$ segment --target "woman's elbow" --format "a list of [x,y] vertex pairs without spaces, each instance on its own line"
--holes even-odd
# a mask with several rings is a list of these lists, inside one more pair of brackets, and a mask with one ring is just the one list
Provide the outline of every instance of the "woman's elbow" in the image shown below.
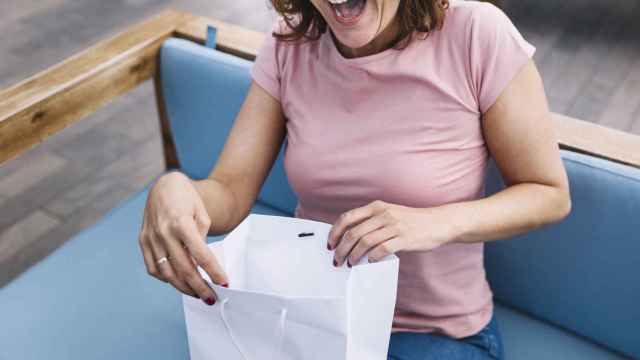
[[570,214],[572,207],[572,201],[569,188],[567,186],[563,187],[556,188],[555,194],[553,202],[553,214],[552,223],[559,222],[566,218]]

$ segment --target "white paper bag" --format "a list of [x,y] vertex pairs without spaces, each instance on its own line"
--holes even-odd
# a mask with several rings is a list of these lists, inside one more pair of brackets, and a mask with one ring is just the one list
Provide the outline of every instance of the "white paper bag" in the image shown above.
[[[183,301],[191,360],[386,360],[396,297],[399,259],[393,254],[379,262],[369,264],[366,257],[351,268],[344,266],[337,268],[332,265],[333,253],[326,248],[330,224],[298,218],[251,214],[221,241],[209,245],[229,276],[229,289],[210,283],[219,298],[216,304],[210,307],[197,299],[184,295]],[[210,279],[203,270],[199,269],[205,279]],[[299,237],[302,232],[315,235]]]

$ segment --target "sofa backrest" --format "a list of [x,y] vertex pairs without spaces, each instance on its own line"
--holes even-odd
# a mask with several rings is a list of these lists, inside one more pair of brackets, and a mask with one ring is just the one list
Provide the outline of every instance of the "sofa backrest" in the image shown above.
[[[583,154],[562,150],[561,154],[570,180],[572,207],[570,215],[560,222],[508,240],[492,242],[485,245],[485,260],[488,277],[495,297],[504,303],[591,339],[612,349],[640,358],[640,225],[640,170]],[[505,186],[495,164],[489,164],[486,189],[489,196]]]
[[[200,179],[207,177],[215,164],[251,83],[249,72],[252,62],[185,40],[170,38],[162,45],[160,56],[160,73],[166,108],[181,170],[193,178]],[[292,215],[296,205],[297,200],[286,178],[282,162],[286,143],[285,139],[277,159],[260,192],[258,201]]]
[[[575,332],[621,352],[640,357],[640,336],[635,324],[640,324],[640,205],[640,170],[564,150],[562,156],[570,178],[573,206],[570,216],[560,223],[508,240],[489,243],[486,247],[486,262],[488,277],[497,300]],[[182,171],[195,178],[205,178],[215,164],[251,81],[249,71],[252,63],[185,40],[169,39],[163,46],[161,52],[161,75],[167,111]],[[282,164],[285,141],[275,164],[260,193],[258,200],[292,215],[297,200],[287,181]],[[489,165],[487,181],[487,195],[497,191],[504,185],[495,166]]]

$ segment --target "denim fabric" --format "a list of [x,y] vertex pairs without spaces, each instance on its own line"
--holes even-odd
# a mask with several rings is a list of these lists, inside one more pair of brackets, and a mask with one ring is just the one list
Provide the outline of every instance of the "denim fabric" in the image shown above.
[[471,336],[459,339],[451,338],[440,334],[403,332],[393,333],[391,336],[388,354],[388,360],[438,360],[442,359],[451,360],[479,360],[481,359],[504,360],[504,351],[502,341],[494,315],[487,326],[477,333]]

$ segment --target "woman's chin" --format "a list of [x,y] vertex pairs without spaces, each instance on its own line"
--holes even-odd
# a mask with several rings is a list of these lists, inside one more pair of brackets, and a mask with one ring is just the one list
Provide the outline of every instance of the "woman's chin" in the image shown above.
[[381,20],[379,17],[379,11],[374,0],[365,0],[362,12],[348,22],[344,19],[338,16],[338,12],[330,8],[327,12],[329,18],[325,17],[326,20],[337,40],[344,46],[353,49],[358,49],[368,44],[374,39]]

